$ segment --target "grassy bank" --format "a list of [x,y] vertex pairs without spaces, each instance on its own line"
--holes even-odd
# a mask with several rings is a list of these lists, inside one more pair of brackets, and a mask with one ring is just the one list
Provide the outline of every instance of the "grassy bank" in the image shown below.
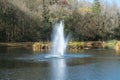
[[35,43],[33,42],[14,42],[2,43],[1,41],[0,46],[1,47],[33,47],[31,46]]
[[[90,48],[115,48],[115,47],[117,40],[112,40],[108,41],[104,42],[106,41],[102,42],[103,41],[94,41],[80,42],[74,42],[76,41],[69,42],[68,47],[72,49],[77,49]],[[47,46],[50,47],[51,43],[49,42],[15,42],[11,43],[13,42],[6,43],[2,43],[1,41],[0,46],[1,47],[31,47],[36,46],[34,47],[40,46],[38,45],[45,47],[43,46]]]
[[111,48],[114,49],[116,45],[117,41],[118,40],[108,40],[110,41],[106,41],[106,46],[107,48]]

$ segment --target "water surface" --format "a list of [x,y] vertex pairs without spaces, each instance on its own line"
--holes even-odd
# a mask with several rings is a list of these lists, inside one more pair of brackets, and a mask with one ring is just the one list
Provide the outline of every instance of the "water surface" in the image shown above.
[[[79,52],[69,53],[67,54],[78,54],[82,56],[83,57],[69,58],[63,58],[59,59],[55,58],[47,59],[41,58],[46,54],[50,54],[46,52],[36,52],[36,53],[29,49],[19,48],[1,48],[0,51],[0,80],[120,80],[120,75],[119,77],[120,71],[120,56],[118,55],[116,55],[116,53],[114,50],[110,49],[95,49],[87,50]],[[82,55],[91,55],[87,57],[86,57]],[[40,59],[37,58],[41,57],[40,58]]]

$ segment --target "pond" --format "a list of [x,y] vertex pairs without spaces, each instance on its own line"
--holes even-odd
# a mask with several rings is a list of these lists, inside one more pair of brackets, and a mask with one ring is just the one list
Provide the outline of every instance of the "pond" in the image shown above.
[[47,52],[34,52],[30,49],[18,48],[1,48],[0,51],[0,80],[120,80],[120,75],[119,77],[120,71],[120,56],[118,55],[116,55],[116,53],[114,50],[110,49],[91,49],[78,52],[68,52],[70,53],[65,52],[70,55],[71,55],[75,54],[80,56],[81,54],[81,57],[69,58],[51,58],[47,59],[43,58],[43,55],[50,54]]

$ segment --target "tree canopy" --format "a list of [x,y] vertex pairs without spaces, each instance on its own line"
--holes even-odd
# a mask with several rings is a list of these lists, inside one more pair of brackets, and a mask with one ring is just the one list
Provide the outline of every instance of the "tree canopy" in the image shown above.
[[71,0],[24,0],[0,0],[0,42],[13,42],[32,41],[50,41],[51,39],[51,34],[55,23],[60,20],[64,20],[65,28],[66,33],[68,33],[72,34],[72,40],[80,41],[83,40],[101,40],[116,39],[120,39],[120,34],[119,36],[120,30],[120,8],[114,5],[115,4],[107,6],[109,5],[103,3],[98,0],[94,0],[94,2],[93,4],[88,1],[81,1],[78,3],[77,1]]

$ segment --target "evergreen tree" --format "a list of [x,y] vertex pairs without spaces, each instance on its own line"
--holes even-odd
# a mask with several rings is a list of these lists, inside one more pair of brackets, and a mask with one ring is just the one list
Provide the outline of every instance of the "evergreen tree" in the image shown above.
[[94,0],[94,2],[92,10],[94,14],[99,15],[101,11],[101,8],[99,0]]

